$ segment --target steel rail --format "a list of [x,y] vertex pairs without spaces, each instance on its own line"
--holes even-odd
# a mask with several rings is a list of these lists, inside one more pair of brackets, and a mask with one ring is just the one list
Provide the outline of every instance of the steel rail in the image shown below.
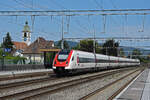
[[137,75],[138,75],[145,69],[140,70],[142,69],[139,69],[135,71],[128,74],[127,75],[120,78],[119,79],[112,82],[108,84],[103,87],[98,89],[91,93],[85,96],[78,100],[85,100],[89,99],[95,95],[103,91],[111,86],[112,86],[122,80],[137,72],[141,70],[141,72],[139,72],[136,76],[135,76],[128,82],[124,85],[110,97],[109,98],[108,100],[112,100],[115,96],[121,92],[121,90],[122,90],[131,82],[137,77]]
[[39,82],[47,81],[51,80],[55,80],[57,78],[52,77],[54,78],[51,77],[47,77],[49,78],[43,78],[30,80],[24,81],[16,82],[5,84],[0,85],[0,90],[4,89],[3,90],[5,89],[17,87],[31,84]]
[[1,81],[9,80],[20,79],[34,77],[43,76],[47,74],[51,74],[54,72],[50,71],[48,72],[42,72],[30,73],[18,74],[19,75],[15,74],[11,75],[5,75],[7,76],[3,75],[3,78],[1,75],[0,80]]
[[10,95],[4,96],[0,98],[1,99],[3,100],[4,99],[14,98],[19,97],[19,99],[28,99],[33,98],[40,95],[49,93],[50,94],[55,93],[61,90],[63,90],[70,87],[78,85],[83,83],[88,82],[92,80],[98,79],[111,75],[115,74],[113,73],[121,72],[129,70],[131,70],[131,68],[125,70],[124,69],[114,70],[116,71],[107,72],[102,74],[94,75],[95,76],[86,77],[82,78],[69,81],[67,81],[51,85],[39,88],[34,89],[32,90],[28,90],[23,92],[17,93]]

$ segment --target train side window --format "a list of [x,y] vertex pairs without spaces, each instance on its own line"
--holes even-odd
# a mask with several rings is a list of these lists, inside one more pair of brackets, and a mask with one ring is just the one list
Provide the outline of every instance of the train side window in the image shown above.
[[74,59],[74,55],[72,58],[72,62]]

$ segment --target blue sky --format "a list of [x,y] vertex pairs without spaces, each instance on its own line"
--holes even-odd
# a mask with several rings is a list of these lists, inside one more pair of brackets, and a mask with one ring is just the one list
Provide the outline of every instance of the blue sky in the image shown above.
[[[84,38],[93,36],[93,32],[95,27],[96,34],[96,37],[118,37],[116,36],[123,37],[127,36],[130,37],[146,37],[150,36],[150,15],[146,15],[145,18],[144,23],[144,30],[143,27],[143,19],[144,17],[142,15],[136,16],[127,16],[127,22],[125,16],[117,16],[113,15],[115,16],[106,16],[106,33],[100,33],[103,31],[102,16],[86,16],[70,17],[69,30],[67,28],[68,18],[65,18],[64,31],[69,33],[65,33],[65,37],[80,37]],[[25,10],[63,10],[61,9],[66,10],[81,9],[102,9],[100,8],[107,9],[142,9],[146,8],[146,9],[150,8],[149,3],[150,5],[150,0],[0,0],[0,11],[7,11],[12,10],[10,11],[18,10],[16,11]],[[56,41],[60,39],[61,39],[61,17],[53,17],[51,18],[50,16],[46,17],[35,17],[34,25],[33,26],[33,31],[32,28],[32,23],[31,16],[24,16],[20,17],[12,16],[0,16],[0,42],[2,42],[2,37],[4,37],[8,31],[9,33],[10,31],[11,36],[14,41],[22,41],[22,31],[25,21],[28,21],[32,31],[32,41],[34,41],[38,36],[43,37],[48,40],[52,40]],[[150,46],[148,41],[143,41],[137,42],[139,41],[121,41],[120,43],[121,45],[134,46]],[[142,30],[143,28],[144,32],[139,32],[139,30]]]

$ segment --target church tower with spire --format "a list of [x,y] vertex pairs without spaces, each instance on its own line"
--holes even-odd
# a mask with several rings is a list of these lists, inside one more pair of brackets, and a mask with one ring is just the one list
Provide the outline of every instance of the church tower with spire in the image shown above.
[[28,27],[28,22],[26,20],[25,25],[23,31],[22,30],[23,35],[22,39],[24,43],[27,43],[25,44],[30,45],[31,41],[31,33],[29,25]]

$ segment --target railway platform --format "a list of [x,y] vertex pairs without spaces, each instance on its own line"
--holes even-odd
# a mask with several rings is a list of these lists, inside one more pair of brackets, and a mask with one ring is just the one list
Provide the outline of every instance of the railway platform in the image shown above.
[[139,76],[138,74],[138,77],[131,82],[122,92],[115,97],[116,98],[112,100],[150,100],[150,68],[147,68],[149,69],[145,69]]
[[39,73],[51,73],[52,71],[52,69],[35,69],[33,70],[27,70],[13,71],[0,71],[0,79],[3,78],[12,77],[16,76],[14,77],[19,76],[22,75],[20,76],[24,75],[22,76],[27,75]]

